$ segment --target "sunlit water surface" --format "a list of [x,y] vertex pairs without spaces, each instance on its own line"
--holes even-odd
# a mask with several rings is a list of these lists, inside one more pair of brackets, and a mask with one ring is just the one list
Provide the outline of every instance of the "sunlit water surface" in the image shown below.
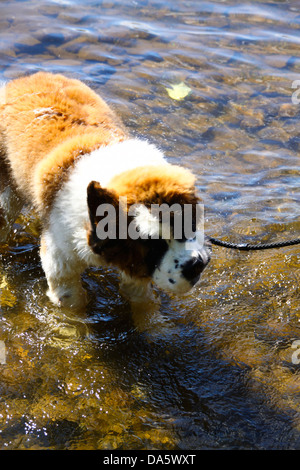
[[[247,254],[214,247],[212,260],[199,286],[183,299],[162,294],[159,312],[145,304],[139,313],[134,313],[119,291],[119,277],[115,270],[89,270],[82,278],[91,300],[85,315],[78,316],[52,307],[45,294],[46,286],[38,255],[38,225],[34,214],[27,208],[16,223],[14,236],[0,250],[0,340],[5,346],[6,362],[0,365],[0,449],[296,449],[300,447],[300,381],[296,339],[300,339],[299,247]],[[83,80],[108,100],[134,135],[142,135],[163,148],[170,162],[184,164],[196,173],[198,188],[205,206],[205,227],[208,234],[234,241],[274,241],[300,237],[299,202],[300,198],[299,133],[300,96],[295,81],[300,79],[300,10],[293,0],[266,2],[152,0],[114,1],[1,1],[0,6],[0,77],[3,81],[40,70],[59,72]],[[190,90],[179,100],[166,90],[183,83]]]

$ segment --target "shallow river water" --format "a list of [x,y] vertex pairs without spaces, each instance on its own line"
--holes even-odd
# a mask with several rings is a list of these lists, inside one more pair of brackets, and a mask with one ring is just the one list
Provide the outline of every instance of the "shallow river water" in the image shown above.
[[[145,303],[141,312],[132,312],[128,303],[120,294],[118,273],[113,269],[91,269],[84,273],[83,282],[89,293],[90,301],[86,314],[78,316],[52,306],[46,296],[46,285],[39,259],[38,223],[33,212],[26,208],[19,218],[8,244],[0,248],[0,449],[300,449],[300,441],[300,335],[300,262],[298,246],[261,252],[243,253],[214,247],[211,262],[198,286],[185,297],[161,295],[161,306],[155,310]],[[140,135],[160,145],[171,162],[183,164],[194,171],[205,209],[205,229],[207,234],[233,241],[278,241],[299,237],[300,165],[299,115],[300,109],[300,7],[299,1],[261,1],[102,0],[2,1],[0,5],[0,80],[5,81],[40,70],[59,72],[83,80],[108,100],[134,135]]]

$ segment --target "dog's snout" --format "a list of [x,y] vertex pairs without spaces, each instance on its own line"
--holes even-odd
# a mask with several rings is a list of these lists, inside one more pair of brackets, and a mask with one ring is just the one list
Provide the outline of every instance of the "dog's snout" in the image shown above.
[[186,262],[183,266],[182,271],[183,276],[190,282],[194,285],[199,279],[202,272],[207,264],[209,260],[203,260],[203,258],[199,255],[196,257],[192,258]]

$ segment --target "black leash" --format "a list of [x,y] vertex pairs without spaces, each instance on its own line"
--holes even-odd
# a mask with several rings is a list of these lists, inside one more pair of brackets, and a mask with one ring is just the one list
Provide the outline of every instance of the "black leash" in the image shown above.
[[256,244],[258,245],[253,244],[243,243],[237,244],[228,242],[213,238],[214,237],[208,237],[208,238],[212,244],[223,247],[233,249],[244,251],[259,250],[263,250],[290,246],[300,244],[300,239],[293,239],[289,241],[278,242],[262,244]]

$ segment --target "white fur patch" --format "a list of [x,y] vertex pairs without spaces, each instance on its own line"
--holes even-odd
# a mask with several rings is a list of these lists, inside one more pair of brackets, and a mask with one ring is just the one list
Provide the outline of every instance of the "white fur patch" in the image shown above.
[[165,239],[170,239],[172,235],[170,220],[167,216],[165,221],[163,217],[162,221],[160,221],[158,216],[154,215],[148,208],[142,205],[137,205],[134,209],[130,211],[131,215],[135,215],[135,222],[137,227],[138,227],[141,238],[149,238],[157,239],[161,237]]
[[86,186],[93,180],[98,181],[102,187],[107,187],[110,180],[117,175],[129,170],[139,167],[150,165],[157,165],[168,164],[164,158],[163,153],[156,147],[146,141],[135,139],[130,139],[125,141],[112,144],[108,146],[100,148],[80,159],[77,166],[76,172],[85,179]]

